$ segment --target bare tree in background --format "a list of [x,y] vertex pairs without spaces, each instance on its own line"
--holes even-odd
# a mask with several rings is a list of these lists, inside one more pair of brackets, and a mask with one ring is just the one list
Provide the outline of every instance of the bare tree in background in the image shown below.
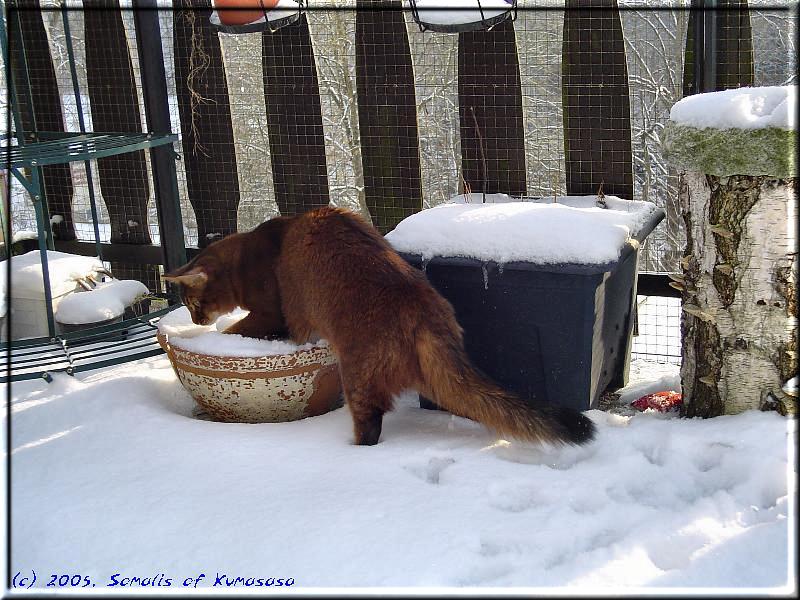
[[369,218],[370,214],[365,199],[361,149],[358,117],[355,66],[355,12],[346,11],[319,12],[314,21],[314,27],[311,31],[316,53],[320,92],[323,97],[322,112],[330,183],[331,199],[333,204],[354,210]]
[[631,118],[634,167],[634,186],[636,199],[651,201],[666,211],[665,222],[649,237],[641,251],[640,268],[645,271],[676,272],[685,239],[678,200],[678,177],[674,169],[670,168],[662,157],[660,136],[672,105],[682,98],[684,52],[689,12],[681,10],[663,11],[625,11],[621,14],[625,38],[631,96]]

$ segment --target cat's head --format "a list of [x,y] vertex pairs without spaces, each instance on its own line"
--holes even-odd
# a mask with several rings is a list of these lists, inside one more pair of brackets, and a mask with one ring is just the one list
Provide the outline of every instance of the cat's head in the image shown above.
[[164,276],[164,280],[178,285],[182,302],[189,309],[193,323],[200,325],[208,325],[214,323],[218,317],[235,309],[238,304],[234,299],[230,280],[224,266],[206,256],[200,255],[197,259]]

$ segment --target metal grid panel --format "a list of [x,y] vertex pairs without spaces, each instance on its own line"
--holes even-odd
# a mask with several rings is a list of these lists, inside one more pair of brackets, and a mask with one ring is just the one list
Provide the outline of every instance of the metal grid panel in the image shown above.
[[653,272],[677,272],[685,243],[682,220],[678,204],[678,173],[668,166],[661,153],[660,136],[672,105],[682,98],[683,67],[689,12],[685,10],[644,10],[632,9],[642,3],[622,1],[621,19],[625,42],[631,103],[631,134],[633,154],[634,198],[653,202],[665,210],[666,218],[646,240],[640,251],[639,270]]
[[[330,198],[333,205],[356,211],[366,218],[370,218],[366,202],[363,178],[359,117],[357,107],[357,83],[355,53],[356,22],[353,12],[348,10],[332,10],[313,12],[311,34],[314,46],[321,99],[321,110],[324,130]],[[335,3],[342,8],[355,7],[355,0]]]
[[[382,232],[388,232],[406,217],[420,210],[422,197],[417,122],[417,106],[414,81],[414,74],[405,22],[401,13],[397,11],[360,10],[356,15],[356,87],[365,199],[375,225]],[[371,9],[388,6],[384,0],[359,0],[358,7]],[[400,8],[400,3],[395,1],[388,5],[393,8]]]
[[[10,49],[11,64],[18,91],[17,104],[23,128],[26,132],[26,142],[35,142],[34,131],[63,132],[63,116],[56,77],[50,54],[50,48],[41,15],[34,11],[21,10],[9,13],[8,28],[10,37],[16,41]],[[69,167],[63,164],[49,165],[41,170],[44,189],[50,211],[60,216],[52,226],[53,233],[61,239],[74,239],[75,235],[69,208],[73,190]],[[29,4],[15,1],[13,6],[25,6]]]
[[[784,85],[797,85],[797,52],[798,2],[775,2],[771,0],[750,0],[749,4],[754,10],[750,10],[750,20],[753,38],[754,72],[754,85],[759,86]],[[787,5],[787,10],[758,10],[759,6],[774,5]]]
[[[77,106],[67,59],[67,44],[61,13],[55,9],[41,12],[54,56],[59,89],[64,108],[65,130],[75,132],[80,131]],[[90,204],[87,171],[83,163],[70,163],[75,189],[72,200],[72,210],[77,240],[95,241]],[[79,12],[68,12],[68,18],[72,43],[76,58],[77,76],[81,93],[81,102],[86,130],[92,132],[91,104],[88,94],[86,70],[84,23],[83,15]],[[94,181],[96,202],[99,218],[100,241],[109,242],[111,237],[110,220],[98,181],[98,161],[91,161],[89,167]],[[42,7],[56,9],[58,3],[51,1],[41,2]]]
[[202,247],[237,230],[237,210],[240,198],[237,166],[230,103],[226,73],[222,60],[220,39],[210,21],[210,0],[178,0],[172,4],[180,10],[173,11],[172,30],[175,81],[178,109],[182,134],[183,162],[190,202],[194,208],[198,229],[197,244]]
[[[137,57],[130,12],[117,11],[119,0],[93,0],[90,5],[106,10],[89,10],[71,16],[83,17],[74,20],[83,22],[83,44],[75,48],[83,51],[86,70],[87,92],[86,99],[91,105],[91,117],[88,121],[93,131],[117,131],[135,133],[146,131],[138,74],[134,67]],[[97,160],[92,172],[95,189],[102,197],[109,215],[110,241],[116,243],[151,244],[148,207],[153,201],[152,178],[149,168],[149,153],[143,150]],[[111,262],[111,269],[117,277],[139,279],[150,287],[159,285],[156,268],[148,265],[136,265]]]
[[[79,131],[79,123],[76,104],[66,58],[65,36],[60,11],[52,10],[43,13],[54,56],[58,58],[55,62],[64,109],[66,128],[70,131]],[[76,59],[77,73],[85,122],[88,130],[93,131],[92,109],[88,89],[85,49],[84,13],[76,8],[68,13],[69,23]],[[79,239],[92,241],[95,237],[92,230],[86,172],[83,163],[72,163],[72,170],[76,191],[73,200],[73,212]],[[147,130],[144,105],[141,90],[141,81],[133,15],[129,1],[122,0],[120,14],[124,31],[131,72],[137,91],[136,98],[142,132]],[[162,43],[164,49],[165,65],[170,91],[171,114],[174,132],[179,132],[177,106],[175,99],[171,34],[171,28],[163,28],[172,18],[171,11],[166,10],[161,13]],[[178,180],[184,223],[189,243],[196,243],[197,235],[193,209],[189,203],[182,163],[177,162]],[[159,237],[149,152],[144,152],[148,180],[147,227],[152,243],[159,244]],[[100,241],[110,242],[111,233],[108,212],[102,198],[102,190],[98,185],[98,164],[92,160],[91,167],[98,199],[98,210],[101,214]],[[42,0],[42,7],[56,7],[57,3],[53,0]],[[107,36],[110,32],[101,30],[93,32],[97,36]],[[124,174],[118,171],[108,176],[122,178]],[[74,7],[80,7],[78,3],[69,3]]]
[[[27,236],[37,230],[35,211],[31,199],[13,179],[9,178],[8,183],[11,192],[12,204],[11,209],[12,217],[11,221],[12,236]],[[43,83],[46,87],[49,79],[49,73],[53,70],[52,65],[41,65],[40,69],[34,69],[27,74],[32,90],[36,90],[36,94],[42,94],[44,90],[40,89]],[[23,122],[23,127],[29,127],[30,117],[30,109],[24,92],[17,101],[17,106],[20,111]],[[3,68],[2,72],[3,106],[3,120],[4,126],[10,116],[7,112],[8,108],[5,77],[7,69]],[[20,45],[17,41],[10,49],[12,70],[19,73],[19,64],[14,57],[19,53]],[[13,19],[9,19],[6,23],[10,41],[17,39],[20,34],[14,26]],[[62,180],[61,184],[67,184],[59,191],[62,196],[68,197],[70,193],[67,181]],[[36,27],[36,19],[23,19],[23,23]],[[49,188],[46,174],[45,173],[45,188]],[[36,47],[28,46],[29,50],[36,52]],[[29,32],[32,27],[24,27]],[[13,129],[13,121],[8,121]],[[9,8],[14,4],[9,2]],[[57,123],[51,125],[57,128]]]
[[[527,175],[535,194],[563,193],[563,153],[560,94],[561,40],[564,13],[560,10],[523,10],[528,3],[522,2],[516,28],[524,106]],[[622,18],[630,77],[637,196],[659,201],[671,192],[652,188],[659,184],[658,170],[646,171],[656,147],[652,136],[664,119],[665,107],[675,99],[674,80],[685,29],[686,12],[622,11]],[[458,190],[460,142],[454,119],[457,110],[456,79],[457,35],[420,33],[406,12],[412,57],[414,61],[425,205],[433,205]],[[353,84],[355,15],[353,11],[311,11],[310,26],[320,80],[329,179],[336,192],[333,202],[358,208],[362,184],[358,180],[360,164],[357,123],[351,120],[355,103]],[[236,138],[236,156],[229,158],[243,164],[238,178],[243,195],[238,228],[246,229],[275,212],[263,104],[260,100],[258,66],[249,58],[258,53],[259,34],[237,35],[220,34]],[[752,15],[759,32],[770,31],[775,35],[757,35],[756,57],[762,57],[763,69],[756,69],[766,84],[793,77],[791,22],[774,12],[763,11]],[[57,62],[67,128],[76,129],[75,108],[63,59]],[[166,10],[161,16],[167,73],[174,91],[174,54],[172,50],[172,15]],[[62,59],[65,53],[59,13],[44,13],[53,54]],[[84,31],[80,13],[72,13],[70,19],[79,55],[79,77],[85,86],[85,62],[80,55]],[[186,201],[185,180],[181,177],[187,235],[191,243],[197,243],[194,221]],[[123,15],[137,81],[138,67],[129,14]],[[73,209],[85,218],[86,206],[78,189]],[[83,188],[82,165],[72,165],[78,188]],[[642,110],[656,93],[660,94],[655,113]],[[655,53],[646,48],[666,48],[654,70]],[[26,210],[15,211],[15,222],[26,222]],[[782,51],[766,50],[769,41],[780,43]],[[350,98],[346,97],[347,76],[351,78]],[[176,131],[180,130],[177,110],[173,110]],[[781,62],[766,62],[767,57],[781,57]],[[90,118],[91,106],[83,107]],[[340,133],[346,132],[346,144]],[[622,3],[623,8],[635,3]]]
[[629,89],[625,49],[620,17],[616,0],[593,2],[586,0],[568,0],[567,7],[573,9],[565,13],[563,69],[567,191],[571,194],[593,194],[602,188],[603,192],[630,199],[633,195]]
[[525,146],[528,194],[534,196],[566,195],[566,180],[564,158],[564,141],[562,93],[563,12],[560,8],[564,2],[552,2],[542,3],[559,9],[524,10],[519,12],[515,25],[520,62],[520,69],[525,127]]
[[[543,10],[519,11],[518,19],[513,23],[521,91],[524,134],[524,173],[522,179],[526,181],[528,195],[564,194],[563,116],[561,109],[561,47],[563,24],[563,10]],[[459,123],[458,66],[459,34],[421,33],[408,12],[406,16],[415,71],[417,96],[424,206],[433,206],[464,190],[462,167],[462,137]],[[518,128],[509,133],[495,120],[493,128],[480,128],[485,147],[507,147],[507,138],[517,136]],[[485,35],[484,46],[488,54],[501,48],[493,41],[491,32]],[[474,65],[488,57],[469,56],[462,58],[467,65]],[[496,98],[487,98],[486,104],[500,104],[503,95],[498,93]],[[490,61],[506,62],[502,56],[489,56]]]
[[413,20],[410,11],[406,11],[405,16],[415,76],[423,198],[423,207],[427,208],[445,202],[453,195],[463,190],[463,182],[461,174],[461,150],[458,114],[457,70],[458,35],[422,33]]
[[490,31],[459,33],[458,70],[459,114],[463,175],[466,191],[492,193],[505,193],[515,197],[527,196],[524,144],[524,127],[518,51],[513,23],[508,20],[497,25]]
[[[102,11],[70,10],[67,15],[76,61],[76,70],[86,130],[146,131],[146,126],[132,12],[128,10],[115,11],[116,3],[93,2],[87,5],[105,7]],[[89,161],[99,219],[100,242],[159,243],[149,152],[145,150],[113,158]],[[54,58],[66,129],[75,132],[80,130],[77,106],[67,59],[66,37],[61,10],[42,10],[42,15]],[[72,211],[77,239],[94,242],[87,169],[83,162],[70,163],[75,189],[72,200]],[[140,279],[153,291],[161,291],[159,268],[154,266],[114,263],[109,265],[117,277]],[[40,5],[45,9],[57,9],[58,4],[49,0],[43,0]],[[132,83],[133,94],[120,92],[126,81]],[[87,21],[93,33],[87,37],[84,33]],[[110,216],[106,199],[110,199],[114,210]],[[94,82],[90,85],[87,68],[92,71]],[[92,111],[92,99],[99,104]]]
[[681,341],[680,320],[681,316],[680,299],[652,296],[641,296],[637,297],[637,327],[633,338],[631,354],[631,358],[644,358],[650,360],[675,364],[681,364]]
[[[680,6],[688,2],[648,2],[620,0],[622,29],[628,74],[633,153],[634,197],[652,200],[667,209],[668,219],[651,236],[642,251],[640,267],[645,270],[675,270],[675,258],[683,249],[673,176],[661,158],[657,136],[668,115],[669,106],[680,97],[681,69],[688,11],[646,9]],[[335,3],[314,2],[307,18],[318,80],[326,172],[331,203],[366,212],[356,80],[356,25],[355,0],[337,4],[341,10],[315,10]],[[522,96],[527,192],[532,195],[564,194],[565,188],[562,93],[563,1],[520,3],[519,17],[514,23]],[[404,15],[414,71],[423,207],[438,204],[463,189],[458,89],[458,34],[420,33],[407,10]],[[222,60],[205,68],[225,72],[235,142],[234,153],[216,154],[224,166],[236,164],[240,197],[236,228],[246,231],[277,212],[261,59],[263,36],[259,33],[242,35],[219,34]],[[770,85],[794,82],[794,21],[786,11],[760,10],[749,13],[754,36],[755,84]],[[77,115],[66,64],[63,30],[58,12],[43,14],[56,69],[67,129],[77,130]],[[164,9],[160,18],[174,132],[181,133],[175,78],[172,12]],[[84,167],[73,163],[74,198],[73,210],[78,238],[92,239]],[[182,162],[178,162],[179,184],[187,243],[198,245],[198,227],[186,187]],[[14,185],[13,230],[36,229],[29,199]],[[83,15],[75,11],[69,16],[75,43],[82,91],[86,94]],[[140,82],[132,15],[124,11],[122,18],[135,81]],[[308,176],[308,163],[295,153],[286,166],[298,180]],[[614,141],[605,123],[588,123],[601,143]],[[155,210],[150,189],[147,217],[151,237],[157,243]],[[102,240],[110,237],[108,214],[100,201]],[[291,85],[293,64],[289,53],[285,73]],[[84,95],[84,112],[91,126],[91,107]],[[145,113],[138,97],[141,120]],[[602,28],[593,34],[605,35]]]
[[716,17],[717,39],[717,76],[716,89],[720,90],[753,85],[754,77],[753,42],[752,36],[750,13],[747,0],[723,0],[717,3],[723,10],[717,11]]
[[228,85],[228,94],[231,105],[231,118],[235,139],[235,156],[228,157],[237,163],[240,199],[237,220],[237,230],[246,232],[263,221],[279,214],[275,200],[266,113],[263,106],[264,86],[260,61],[252,59],[261,55],[261,38],[258,34],[240,35],[220,33],[219,36]]
[[303,15],[296,24],[271,33],[261,33],[262,45],[261,61],[264,81],[264,101],[267,113],[267,131],[270,145],[275,197],[282,214],[291,215],[329,204],[325,141],[321,110],[321,103],[314,49],[307,16]]

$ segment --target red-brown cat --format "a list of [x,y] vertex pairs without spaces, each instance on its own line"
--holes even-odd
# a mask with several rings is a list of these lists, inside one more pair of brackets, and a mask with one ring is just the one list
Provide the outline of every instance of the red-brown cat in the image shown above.
[[238,306],[251,312],[247,317],[226,331],[252,337],[288,337],[301,344],[314,333],[328,340],[339,362],[344,392],[353,420],[356,444],[375,445],[380,437],[383,413],[391,409],[393,396],[407,389],[417,390],[454,414],[479,421],[497,432],[520,439],[583,444],[594,437],[594,424],[575,410],[547,404],[532,405],[499,388],[473,367],[465,353],[460,329],[451,306],[428,282],[423,273],[408,265],[373,227],[353,212],[326,207],[293,217],[276,217],[249,232],[231,235],[207,247],[191,262],[164,278],[181,286],[181,295],[196,324],[207,324]]

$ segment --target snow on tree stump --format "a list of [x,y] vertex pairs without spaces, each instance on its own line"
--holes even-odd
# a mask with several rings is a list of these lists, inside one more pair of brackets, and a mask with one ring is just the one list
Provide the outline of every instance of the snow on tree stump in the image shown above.
[[672,284],[682,290],[682,415],[707,417],[736,413],[749,409],[776,410],[782,414],[796,413],[796,389],[784,384],[797,374],[797,298],[796,203],[798,186],[794,152],[797,137],[793,121],[796,101],[794,87],[780,87],[735,89],[687,97],[674,106],[662,140],[665,157],[682,172],[679,197],[687,238],[681,273]]

